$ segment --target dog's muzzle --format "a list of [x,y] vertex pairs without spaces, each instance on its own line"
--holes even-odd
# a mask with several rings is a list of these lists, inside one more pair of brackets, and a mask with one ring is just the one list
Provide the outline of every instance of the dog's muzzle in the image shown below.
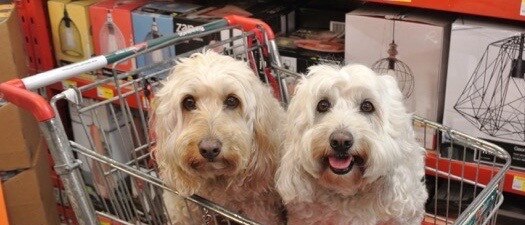
[[[354,143],[354,139],[352,134],[347,131],[337,130],[332,133],[329,138],[330,146],[333,152],[327,156],[327,161],[328,165],[332,172],[339,175],[343,175],[348,173],[352,168],[355,164],[356,158],[350,154],[350,150]],[[358,162],[361,159],[357,159]]]

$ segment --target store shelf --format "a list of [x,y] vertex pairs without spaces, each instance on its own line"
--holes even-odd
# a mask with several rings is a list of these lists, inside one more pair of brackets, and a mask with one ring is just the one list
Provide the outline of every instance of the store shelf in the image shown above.
[[[427,151],[426,160],[426,166],[433,168],[437,166],[438,170],[448,172],[450,168],[450,173],[453,175],[474,181],[478,178],[479,183],[486,185],[490,182],[491,178],[497,173],[498,169],[484,164],[471,163],[443,158],[439,158],[436,152],[432,151]],[[512,193],[521,195],[525,195],[525,172],[514,170],[510,170],[505,174],[504,183],[504,192]],[[431,171],[427,171],[427,175],[435,175]]]
[[438,10],[482,16],[492,17],[512,20],[521,21],[525,21],[525,0],[438,0],[440,1],[432,0],[368,0],[368,2],[372,2],[386,4],[398,5],[421,8]]
[[15,1],[17,9],[17,14],[20,19],[22,29],[25,41],[25,47],[29,60],[29,65],[30,73],[33,74],[53,69],[55,66],[54,56],[51,41],[49,23],[47,19],[47,12],[46,1],[40,0],[25,0],[23,1]]

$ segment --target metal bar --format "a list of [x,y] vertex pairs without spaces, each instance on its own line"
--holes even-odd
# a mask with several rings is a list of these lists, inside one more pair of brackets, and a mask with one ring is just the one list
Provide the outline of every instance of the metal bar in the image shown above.
[[99,223],[96,217],[94,208],[89,198],[84,190],[84,183],[79,171],[72,153],[70,145],[59,117],[58,116],[46,122],[40,123],[40,128],[48,144],[49,149],[55,163],[55,167],[64,185],[66,193],[69,199],[70,204],[75,214],[80,225],[97,225]]
[[97,56],[86,60],[71,64],[51,70],[31,76],[21,79],[27,90],[34,90],[84,73],[103,68],[108,65],[114,63],[140,52],[145,51],[151,48],[160,47],[171,44],[170,42],[190,35],[213,30],[228,26],[228,21],[224,19],[220,19],[206,24],[175,33],[171,35],[152,40],[142,43],[105,55]]
[[[119,162],[110,158],[96,153],[74,142],[70,142],[72,149],[90,158],[106,164],[119,170],[125,173],[154,185],[177,195],[179,194],[175,191],[168,188],[170,187],[165,186],[161,180],[148,174]],[[221,206],[217,205],[212,202],[197,195],[186,197],[182,197],[187,200],[197,204],[200,206],[218,213],[230,220],[234,221],[241,224],[252,225],[257,225],[258,223],[254,222],[234,213],[230,212]]]

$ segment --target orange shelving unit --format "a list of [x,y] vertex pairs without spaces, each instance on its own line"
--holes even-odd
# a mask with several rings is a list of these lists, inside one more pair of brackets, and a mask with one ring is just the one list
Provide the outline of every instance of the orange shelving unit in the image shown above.
[[6,203],[5,203],[3,191],[2,185],[0,182],[0,225],[7,225],[9,224],[7,216],[7,212]]
[[483,16],[519,21],[525,21],[525,0],[368,0],[368,2],[396,5],[437,10]]
[[[448,171],[450,167],[451,174],[470,180],[476,180],[477,175],[479,183],[486,185],[497,172],[497,168],[481,164],[471,163],[461,161],[439,158],[436,152],[427,150],[426,165],[432,168],[437,168],[441,171]],[[504,192],[517,194],[520,195],[525,196],[525,172],[510,169],[506,174],[504,180]],[[427,175],[435,175],[431,172],[427,171]]]
[[16,4],[18,17],[19,17],[25,41],[25,49],[28,56],[30,73],[32,74],[49,70],[55,68],[55,62],[52,43],[51,45],[49,24],[47,16],[47,6],[46,1],[40,0],[19,0],[13,2]]

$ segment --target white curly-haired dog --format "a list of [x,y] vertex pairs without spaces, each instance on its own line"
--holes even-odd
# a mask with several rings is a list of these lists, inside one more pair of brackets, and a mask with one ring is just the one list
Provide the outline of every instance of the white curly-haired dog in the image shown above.
[[[282,141],[280,129],[285,113],[279,103],[272,95],[270,88],[262,83],[246,63],[211,51],[194,54],[188,58],[181,59],[156,95],[155,117],[153,123],[157,142],[154,154],[158,164],[161,178],[167,186],[171,187],[183,196],[196,194],[214,202],[232,211],[264,224],[278,224],[282,219],[283,206],[274,184],[274,175],[278,165],[279,147]],[[175,224],[188,224],[207,216],[202,214],[202,210],[195,206],[189,206],[192,216],[188,212],[188,205],[180,197],[167,192],[164,196],[171,222]],[[204,224],[204,220],[195,224]]]
[[402,95],[393,76],[377,76],[373,71],[363,65],[351,65],[342,67],[321,65],[310,67],[307,78],[300,81],[288,109],[287,124],[285,132],[284,152],[276,176],[276,185],[288,211],[288,224],[372,225],[381,224],[420,224],[424,215],[424,204],[427,198],[427,191],[422,180],[424,176],[424,149],[418,145],[415,139],[410,116],[405,110],[402,100]]

